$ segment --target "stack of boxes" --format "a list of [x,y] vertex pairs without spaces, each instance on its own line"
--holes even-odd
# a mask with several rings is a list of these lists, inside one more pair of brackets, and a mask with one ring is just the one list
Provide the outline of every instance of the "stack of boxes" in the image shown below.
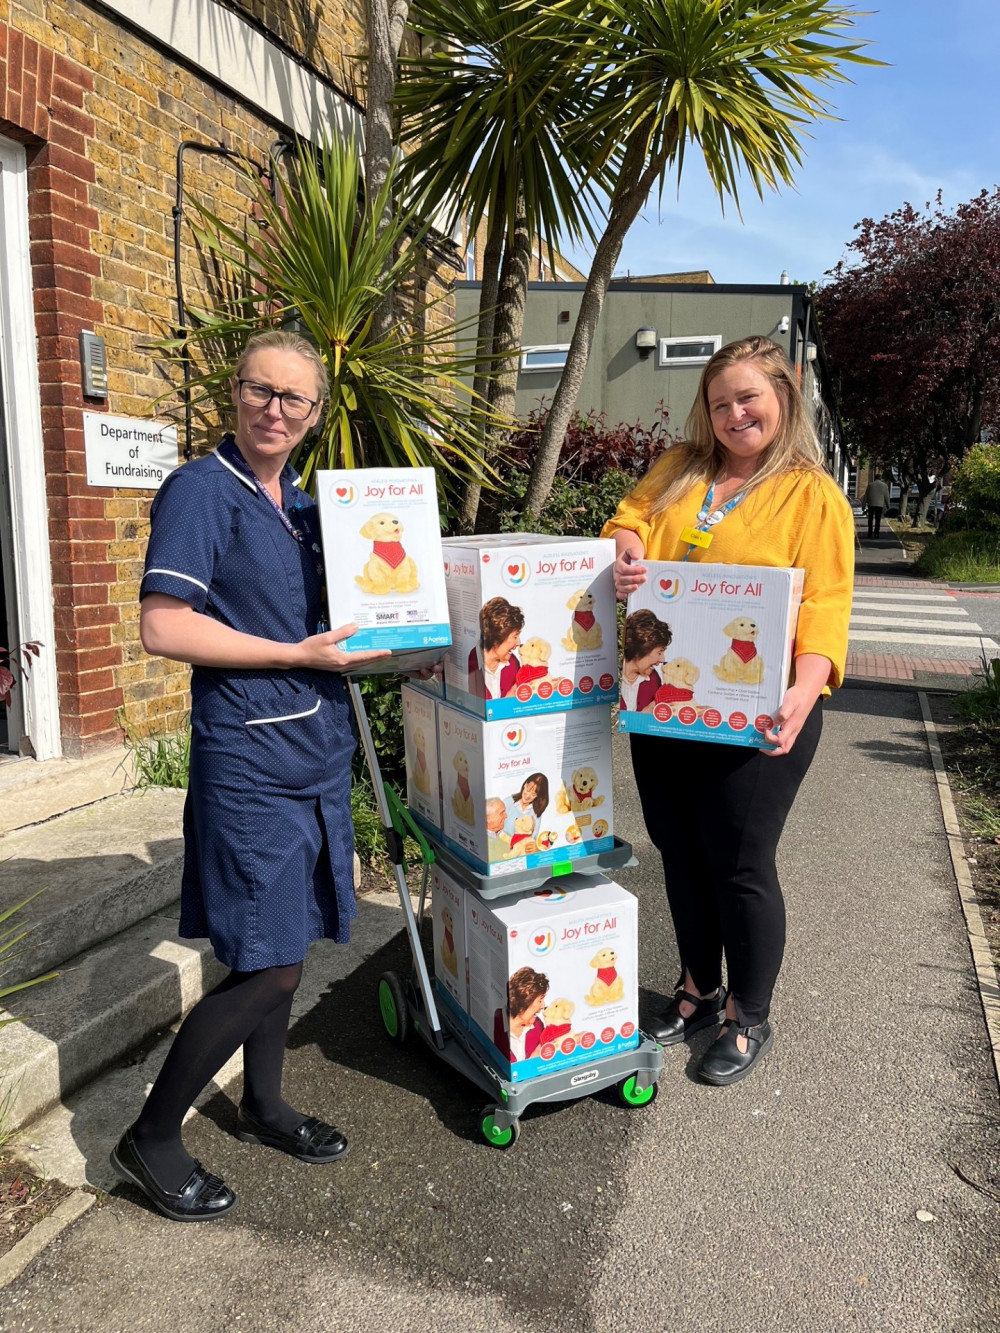
[[[614,847],[610,704],[618,699],[615,601],[611,570],[615,550],[611,541],[510,534],[445,540],[443,549],[452,645],[444,658],[444,683],[416,682],[402,687],[408,805],[417,818],[476,878],[497,882],[533,868],[558,867]],[[636,904],[633,896],[602,876],[566,876],[543,888],[489,901],[438,864],[433,876],[434,962],[438,997],[510,1080],[521,1080],[638,1045]]]

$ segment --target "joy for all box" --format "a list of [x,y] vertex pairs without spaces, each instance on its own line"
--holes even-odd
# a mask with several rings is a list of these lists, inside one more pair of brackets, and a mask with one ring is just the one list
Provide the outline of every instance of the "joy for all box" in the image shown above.
[[435,475],[434,468],[318,470],[317,498],[322,528],[331,628],[355,621],[359,630],[343,642],[346,650],[390,649],[394,657],[365,668],[370,673],[401,670],[438,660],[451,641],[442,553]]
[[437,994],[463,1029],[468,1027],[468,993],[469,989],[468,958],[466,939],[466,907],[467,889],[436,864],[431,869],[431,907],[433,963]]
[[471,1032],[507,1079],[521,1081],[638,1046],[637,899],[616,883],[598,875],[570,875],[532,893],[488,903],[470,890],[466,898],[466,941],[469,957],[469,1012]]
[[488,723],[446,703],[438,705],[438,751],[442,782],[442,830],[445,844],[479,872],[493,877],[565,861],[614,848],[610,709],[609,705]]
[[404,682],[401,693],[407,796],[407,804],[411,812],[423,818],[436,828],[441,825],[440,775],[437,744],[437,702],[432,696]]
[[614,701],[616,697],[617,663],[615,600],[611,569],[615,554],[613,541],[520,533],[471,538],[449,538],[443,545],[453,643],[445,659],[445,693],[448,700],[491,721]]
[[788,686],[804,575],[801,569],[699,563],[646,561],[647,581],[628,599],[620,689],[619,730],[749,746],[766,746],[764,736]]

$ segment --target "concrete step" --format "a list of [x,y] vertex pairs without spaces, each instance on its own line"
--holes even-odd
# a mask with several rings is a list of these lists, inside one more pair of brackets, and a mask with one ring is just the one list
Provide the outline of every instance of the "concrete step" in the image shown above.
[[0,1072],[13,1097],[6,1122],[8,1129],[26,1125],[186,1012],[227,971],[215,958],[207,941],[177,941],[178,902],[166,910],[144,919],[71,959],[57,978],[10,998],[23,1020],[0,1028]]
[[134,770],[128,753],[118,746],[80,760],[62,759],[39,761],[28,758],[10,759],[0,764],[0,835],[42,821],[122,792],[132,784]]
[[[0,960],[0,988],[45,973],[163,909],[179,896],[183,848],[181,830],[184,791],[165,789],[148,789],[110,797],[0,836],[0,912],[38,892],[38,896],[7,924],[31,928],[16,957]],[[23,1007],[21,1000],[10,997],[15,1013]]]

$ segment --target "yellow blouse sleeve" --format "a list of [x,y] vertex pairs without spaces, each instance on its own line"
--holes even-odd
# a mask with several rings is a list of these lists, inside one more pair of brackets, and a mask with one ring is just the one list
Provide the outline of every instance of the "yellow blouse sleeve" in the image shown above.
[[795,654],[812,653],[827,657],[832,665],[828,686],[835,689],[841,685],[845,670],[853,589],[855,546],[855,530],[852,512],[841,492],[831,480],[822,477],[818,486],[813,508],[801,528],[799,545],[790,563],[805,570],[803,594],[797,625]]

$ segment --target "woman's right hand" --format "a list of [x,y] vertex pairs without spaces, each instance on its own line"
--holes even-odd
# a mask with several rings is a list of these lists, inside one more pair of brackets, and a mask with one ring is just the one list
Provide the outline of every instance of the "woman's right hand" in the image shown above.
[[300,666],[338,673],[344,673],[354,671],[371,662],[389,657],[392,653],[387,649],[348,652],[341,646],[341,642],[357,632],[359,626],[352,622],[343,626],[308,637],[297,645],[301,655]]
[[641,547],[626,549],[617,556],[612,568],[616,597],[624,601],[646,581],[646,567],[641,562],[644,557]]

